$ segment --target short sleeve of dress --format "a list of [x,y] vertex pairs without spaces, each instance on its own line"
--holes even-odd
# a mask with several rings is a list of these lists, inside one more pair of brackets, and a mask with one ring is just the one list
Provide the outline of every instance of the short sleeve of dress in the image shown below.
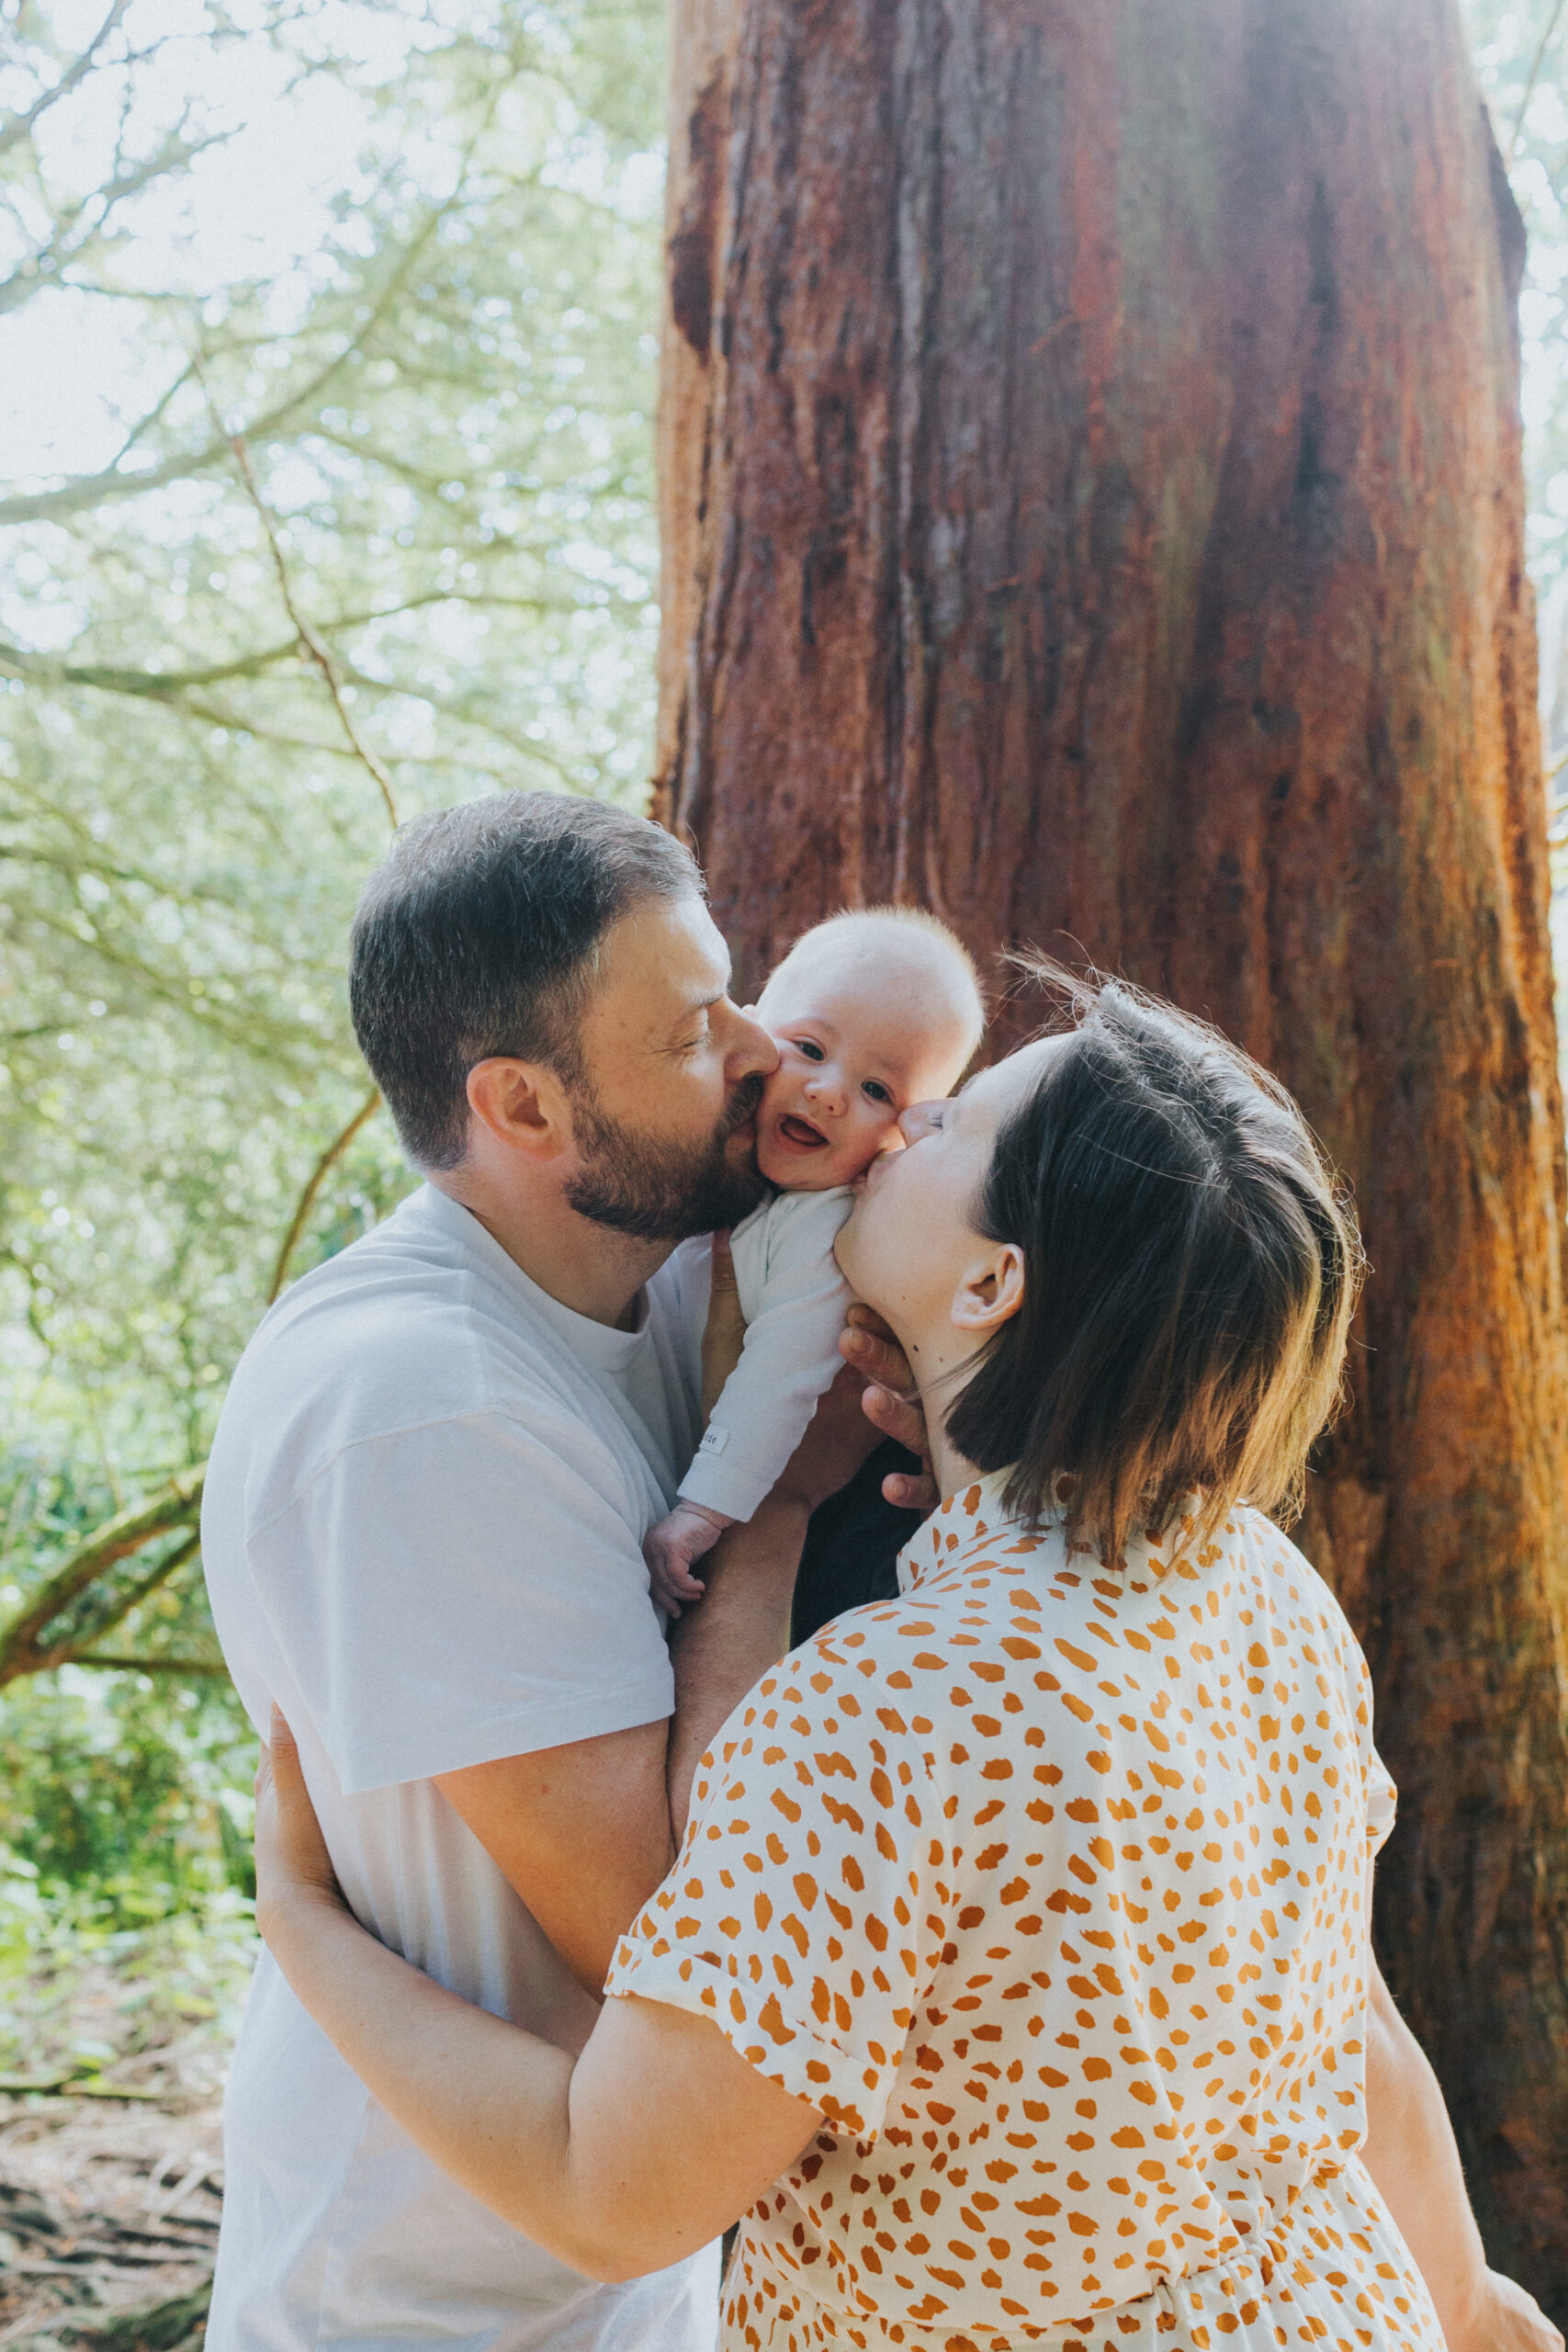
[[1367,1775],[1367,1837],[1369,1855],[1375,1856],[1384,1844],[1394,1824],[1397,1804],[1396,1786],[1374,1747],[1371,1752]]
[[729,1719],[698,1771],[693,1811],[678,1862],[622,1940],[605,1986],[609,1996],[635,1995],[710,2018],[759,2072],[824,2113],[831,2129],[869,2141],[879,2132],[910,2024],[933,1979],[946,1941],[951,1880],[943,1810],[922,1744],[874,1686],[861,1681],[834,1627],[763,1679]]
[[1373,1691],[1370,1670],[1356,1636],[1336,1604],[1330,1602],[1330,1632],[1337,1643],[1341,1668],[1345,1676],[1365,1794],[1366,1838],[1369,1859],[1378,1854],[1393,1827],[1397,1806],[1397,1789],[1373,1742]]

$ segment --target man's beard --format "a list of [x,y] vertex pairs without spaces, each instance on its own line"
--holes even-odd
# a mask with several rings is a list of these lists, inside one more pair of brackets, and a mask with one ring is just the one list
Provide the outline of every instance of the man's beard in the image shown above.
[[758,1205],[768,1187],[750,1158],[738,1167],[726,1155],[730,1137],[755,1112],[764,1088],[761,1075],[753,1073],[736,1089],[716,1130],[703,1145],[692,1146],[655,1140],[609,1118],[588,1089],[573,1094],[573,1130],[581,1157],[581,1168],[565,1187],[565,1198],[580,1215],[604,1227],[646,1242],[672,1242],[734,1225]]

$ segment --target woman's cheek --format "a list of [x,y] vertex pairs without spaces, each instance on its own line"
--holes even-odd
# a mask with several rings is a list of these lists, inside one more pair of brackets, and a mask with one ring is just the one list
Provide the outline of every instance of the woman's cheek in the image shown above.
[[874,1188],[863,1193],[839,1237],[835,1250],[841,1269],[862,1299],[884,1312],[897,1302],[907,1286],[907,1269],[902,1262],[902,1250],[908,1240],[895,1199],[891,1198],[893,1170],[885,1170]]

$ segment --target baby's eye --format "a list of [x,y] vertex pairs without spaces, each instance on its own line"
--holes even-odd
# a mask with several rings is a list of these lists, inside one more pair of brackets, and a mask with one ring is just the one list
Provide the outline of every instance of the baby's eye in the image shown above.
[[872,1101],[881,1105],[892,1107],[893,1098],[889,1089],[882,1082],[872,1079],[863,1082],[862,1091]]
[[807,1036],[795,1041],[797,1050],[807,1059],[814,1062],[821,1062],[826,1058],[823,1050],[816,1041]]

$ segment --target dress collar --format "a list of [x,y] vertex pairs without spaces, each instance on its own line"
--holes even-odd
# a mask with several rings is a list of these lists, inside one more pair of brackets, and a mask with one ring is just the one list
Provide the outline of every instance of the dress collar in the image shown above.
[[923,1524],[901,1552],[897,1564],[900,1590],[907,1592],[942,1568],[947,1568],[976,1544],[994,1541],[1002,1532],[1024,1527],[1018,1513],[1006,1510],[1002,1494],[1012,1474],[1011,1466],[980,1476],[947,1498]]
[[1014,1470],[1011,1466],[977,1476],[943,1502],[903,1548],[897,1564],[900,1591],[904,1594],[958,1566],[981,1546],[994,1548],[1005,1535],[1011,1552],[1033,1552],[1050,1544],[1055,1566],[1102,1577],[1114,1574],[1132,1589],[1142,1590],[1173,1569],[1186,1578],[1196,1577],[1223,1555],[1217,1544],[1190,1554],[1187,1541],[1199,1498],[1194,1494],[1177,1510],[1170,1530],[1156,1543],[1137,1532],[1129,1539],[1124,1557],[1113,1572],[1102,1567],[1095,1555],[1067,1553],[1062,1537],[1063,1513],[1053,1507],[1043,1513],[1038,1532],[1030,1533],[1020,1512],[1007,1509],[1002,1497]]

